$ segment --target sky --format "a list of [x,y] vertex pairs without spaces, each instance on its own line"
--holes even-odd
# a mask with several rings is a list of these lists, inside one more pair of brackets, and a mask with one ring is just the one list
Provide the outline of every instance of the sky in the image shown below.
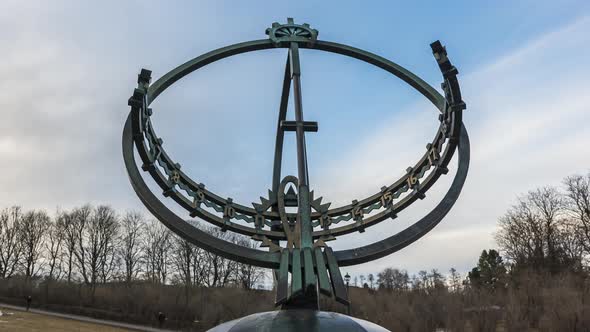
[[[127,103],[141,68],[151,69],[154,79],[202,53],[238,42],[267,38],[263,31],[274,22],[285,23],[288,16],[319,30],[319,38],[368,50],[402,65],[439,90],[442,78],[428,44],[438,39],[446,46],[451,60],[459,70],[459,79],[467,108],[463,118],[471,138],[472,160],[468,178],[458,202],[442,223],[416,243],[383,259],[343,269],[351,274],[376,273],[389,266],[414,272],[435,268],[445,272],[453,267],[464,273],[473,267],[481,250],[496,247],[493,238],[498,218],[509,208],[518,195],[542,185],[559,185],[564,176],[590,172],[590,1],[503,1],[485,2],[311,1],[283,2],[241,1],[3,1],[0,5],[0,39],[3,45],[0,60],[0,154],[3,160],[0,175],[0,208],[17,204],[27,209],[67,209],[87,203],[109,204],[120,211],[135,209],[147,213],[130,187],[123,164],[120,145],[122,127],[129,110]],[[336,207],[377,192],[381,186],[392,183],[421,156],[438,125],[436,109],[418,93],[392,75],[354,59],[302,49],[302,90],[304,119],[319,122],[319,132],[307,134],[311,188]],[[154,125],[169,153],[191,177],[218,194],[248,205],[266,193],[271,184],[274,137],[286,51],[282,48],[230,57],[192,73],[168,89],[154,103]],[[454,168],[431,189],[426,198],[400,214],[397,219],[384,222],[360,234],[347,235],[332,245],[337,249],[352,248],[390,236],[413,223],[435,206],[451,183]],[[286,135],[283,175],[296,174],[294,135]]]

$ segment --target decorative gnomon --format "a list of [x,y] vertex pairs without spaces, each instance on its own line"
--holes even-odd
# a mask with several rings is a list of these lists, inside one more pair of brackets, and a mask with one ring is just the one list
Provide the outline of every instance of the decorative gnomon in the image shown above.
[[[338,267],[363,263],[386,256],[403,248],[420,238],[438,224],[455,203],[463,186],[469,166],[469,139],[462,121],[462,113],[465,108],[456,76],[458,72],[448,59],[446,49],[437,41],[431,44],[432,51],[442,73],[444,96],[418,77],[402,67],[380,56],[349,46],[316,39],[319,33],[307,24],[299,25],[289,18],[287,24],[274,23],[266,32],[270,38],[240,43],[221,48],[192,59],[169,72],[150,85],[151,71],[142,68],[138,78],[138,85],[128,103],[132,107],[123,131],[123,152],[125,164],[134,190],[151,213],[175,233],[200,247],[236,261],[276,270],[276,304],[291,308],[317,308],[317,294],[333,295],[339,302],[348,303],[347,292]],[[349,205],[333,208],[310,190],[306,152],[305,133],[318,131],[318,123],[304,120],[301,87],[300,47],[349,56],[386,70],[409,84],[432,102],[440,112],[439,117],[440,125],[432,141],[426,145],[424,155],[412,166],[408,167],[404,176],[364,199],[354,200]],[[267,195],[249,207],[211,192],[202,184],[191,179],[165,151],[162,139],[157,136],[151,120],[152,110],[149,106],[164,91],[181,78],[210,63],[233,55],[272,48],[288,48],[277,127],[272,186]],[[424,199],[427,191],[441,175],[447,174],[447,167],[457,148],[459,152],[457,171],[451,187],[437,206],[422,218],[407,228],[383,240],[353,249],[334,251],[326,244],[338,237],[365,229],[388,219],[395,219],[398,214],[418,199]],[[198,229],[170,210],[149,190],[138,169],[134,155],[134,149],[141,158],[142,170],[148,172],[163,191],[164,196],[170,198],[188,211],[189,215],[206,221],[227,231],[248,235],[269,251],[248,248],[219,239]],[[281,177],[284,131],[295,131],[297,143],[298,176]],[[292,85],[293,90],[295,121],[286,121],[287,106]],[[297,213],[287,212],[286,207],[297,207]]]

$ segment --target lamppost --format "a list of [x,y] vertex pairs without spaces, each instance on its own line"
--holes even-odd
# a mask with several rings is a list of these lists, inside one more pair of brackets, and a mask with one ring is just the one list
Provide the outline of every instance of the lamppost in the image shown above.
[[350,315],[350,306],[351,300],[349,288],[349,284],[351,277],[347,272],[344,277],[346,283],[348,296],[349,301],[347,305],[347,314]]

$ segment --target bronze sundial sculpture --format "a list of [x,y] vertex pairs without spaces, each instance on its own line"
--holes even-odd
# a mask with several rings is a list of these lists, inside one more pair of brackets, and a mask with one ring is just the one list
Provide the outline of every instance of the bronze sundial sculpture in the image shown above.
[[[318,299],[319,293],[333,297],[341,303],[348,303],[347,291],[338,267],[364,263],[394,253],[420,238],[438,224],[454,205],[464,184],[469,164],[469,139],[462,121],[462,113],[465,108],[456,76],[458,72],[448,59],[445,48],[437,41],[431,44],[432,51],[442,73],[444,96],[418,77],[395,63],[374,54],[349,46],[317,39],[318,32],[307,24],[299,25],[289,18],[287,24],[274,23],[266,32],[269,38],[240,43],[221,48],[192,59],[169,72],[150,85],[151,71],[142,68],[138,78],[138,85],[129,101],[131,109],[123,131],[123,156],[130,180],[137,195],[153,215],[178,235],[207,250],[233,260],[275,270],[276,284],[276,304],[283,310],[253,315],[221,325],[213,330],[220,331],[283,330],[292,331],[342,329],[346,331],[385,330],[378,326],[343,315],[319,311]],[[304,120],[301,88],[300,47],[349,56],[386,70],[415,88],[439,110],[440,126],[421,159],[408,169],[406,174],[391,184],[383,187],[370,197],[352,201],[349,205],[333,208],[310,190],[306,152],[305,133],[318,131],[318,123]],[[272,186],[266,197],[248,207],[213,193],[202,184],[192,180],[164,150],[163,141],[156,134],[151,120],[152,110],[149,106],[167,88],[186,75],[210,63],[233,55],[272,48],[288,48],[277,127]],[[427,191],[441,175],[447,174],[449,162],[458,148],[459,153],[457,169],[451,187],[437,206],[422,218],[407,228],[383,240],[353,249],[333,251],[327,243],[337,237],[356,232],[364,232],[366,228],[395,217],[417,199],[424,199]],[[143,170],[148,172],[162,189],[164,196],[172,199],[190,214],[228,231],[248,235],[269,251],[248,248],[219,239],[198,229],[166,207],[147,187],[136,164],[134,148],[141,158]],[[284,131],[295,131],[297,144],[298,176],[281,176]],[[295,121],[287,121],[286,116],[291,84],[293,88]],[[297,207],[296,213],[287,212],[287,207]]]

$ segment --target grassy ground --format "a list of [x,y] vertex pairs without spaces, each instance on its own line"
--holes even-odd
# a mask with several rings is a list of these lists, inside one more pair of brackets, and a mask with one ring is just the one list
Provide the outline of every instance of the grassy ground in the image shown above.
[[69,332],[91,332],[95,331],[110,332],[123,332],[129,330],[82,322],[54,317],[38,314],[7,309],[0,307],[0,311],[4,314],[0,318],[0,331],[17,331],[30,332],[37,331],[56,332],[60,331]]

